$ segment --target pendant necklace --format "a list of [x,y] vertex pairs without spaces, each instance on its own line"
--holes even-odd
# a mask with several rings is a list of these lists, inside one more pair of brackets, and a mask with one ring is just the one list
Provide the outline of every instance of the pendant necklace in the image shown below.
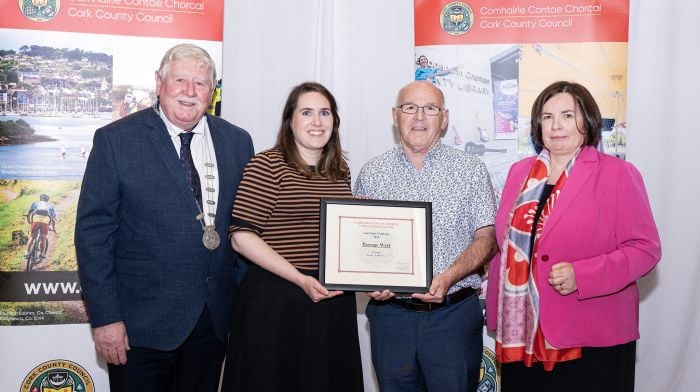
[[202,242],[205,247],[210,250],[215,250],[220,244],[220,237],[215,228],[215,207],[216,203],[213,199],[215,190],[214,185],[214,181],[216,178],[214,174],[214,165],[212,162],[207,135],[208,131],[208,125],[205,121],[204,127],[203,150],[204,154],[207,158],[204,164],[205,168],[205,180],[206,186],[204,190],[207,196],[206,201],[207,215],[210,219],[211,223],[207,224],[203,210],[203,206],[201,206],[197,203],[200,212],[196,218],[202,226],[203,230]]

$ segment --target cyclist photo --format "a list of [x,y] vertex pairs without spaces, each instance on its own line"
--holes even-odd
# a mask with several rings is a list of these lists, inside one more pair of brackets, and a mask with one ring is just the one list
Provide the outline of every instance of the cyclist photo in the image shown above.
[[53,203],[49,202],[49,196],[45,194],[41,194],[38,201],[32,203],[26,215],[27,221],[30,225],[30,232],[31,234],[24,257],[28,259],[32,257],[32,247],[38,236],[40,254],[37,259],[41,260],[45,258],[48,247],[47,235],[49,230],[55,231],[56,214]]

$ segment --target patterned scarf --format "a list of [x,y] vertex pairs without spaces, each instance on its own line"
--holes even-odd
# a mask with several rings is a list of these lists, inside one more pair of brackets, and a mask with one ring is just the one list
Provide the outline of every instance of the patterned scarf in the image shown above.
[[[580,357],[580,348],[559,350],[550,345],[544,338],[539,327],[539,289],[536,282],[537,261],[530,259],[530,255],[535,255],[539,244],[539,238],[575,162],[576,156],[571,159],[554,186],[543,208],[538,222],[533,221],[551,171],[551,165],[549,153],[545,148],[534,162],[510,213],[510,221],[506,228],[501,251],[500,278],[501,286],[499,291],[496,338],[496,351],[498,362],[503,363],[522,361],[528,366],[532,366],[533,362],[542,361],[546,370],[551,370],[556,362]],[[532,226],[537,225],[534,243],[531,250]]]

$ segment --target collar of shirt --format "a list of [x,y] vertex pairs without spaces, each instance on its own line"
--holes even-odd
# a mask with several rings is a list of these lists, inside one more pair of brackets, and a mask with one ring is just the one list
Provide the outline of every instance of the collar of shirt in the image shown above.
[[440,140],[438,139],[434,146],[426,153],[423,160],[423,164],[421,169],[416,169],[411,162],[408,157],[405,151],[403,144],[401,142],[397,147],[398,153],[403,164],[411,168],[416,171],[420,171],[430,166],[431,161],[440,157],[440,152],[443,146]]
[[[186,131],[186,130],[180,128],[175,125],[166,117],[164,112],[162,110],[158,112],[161,119],[162,119],[171,138],[176,141],[175,146],[179,150],[180,143],[179,134]],[[204,133],[204,122],[206,122],[206,116],[203,116],[196,125],[191,131],[196,134],[200,134],[200,135]]]

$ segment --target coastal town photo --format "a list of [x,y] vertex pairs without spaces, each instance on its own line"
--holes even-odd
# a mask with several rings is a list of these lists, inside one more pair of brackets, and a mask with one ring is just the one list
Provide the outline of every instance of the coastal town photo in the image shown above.
[[0,29],[0,88],[0,179],[44,179],[81,178],[90,149],[94,130],[112,120],[114,110],[112,81],[113,55],[104,51],[95,51],[77,46],[71,47],[36,43],[41,41],[32,34],[25,37],[16,30]]

